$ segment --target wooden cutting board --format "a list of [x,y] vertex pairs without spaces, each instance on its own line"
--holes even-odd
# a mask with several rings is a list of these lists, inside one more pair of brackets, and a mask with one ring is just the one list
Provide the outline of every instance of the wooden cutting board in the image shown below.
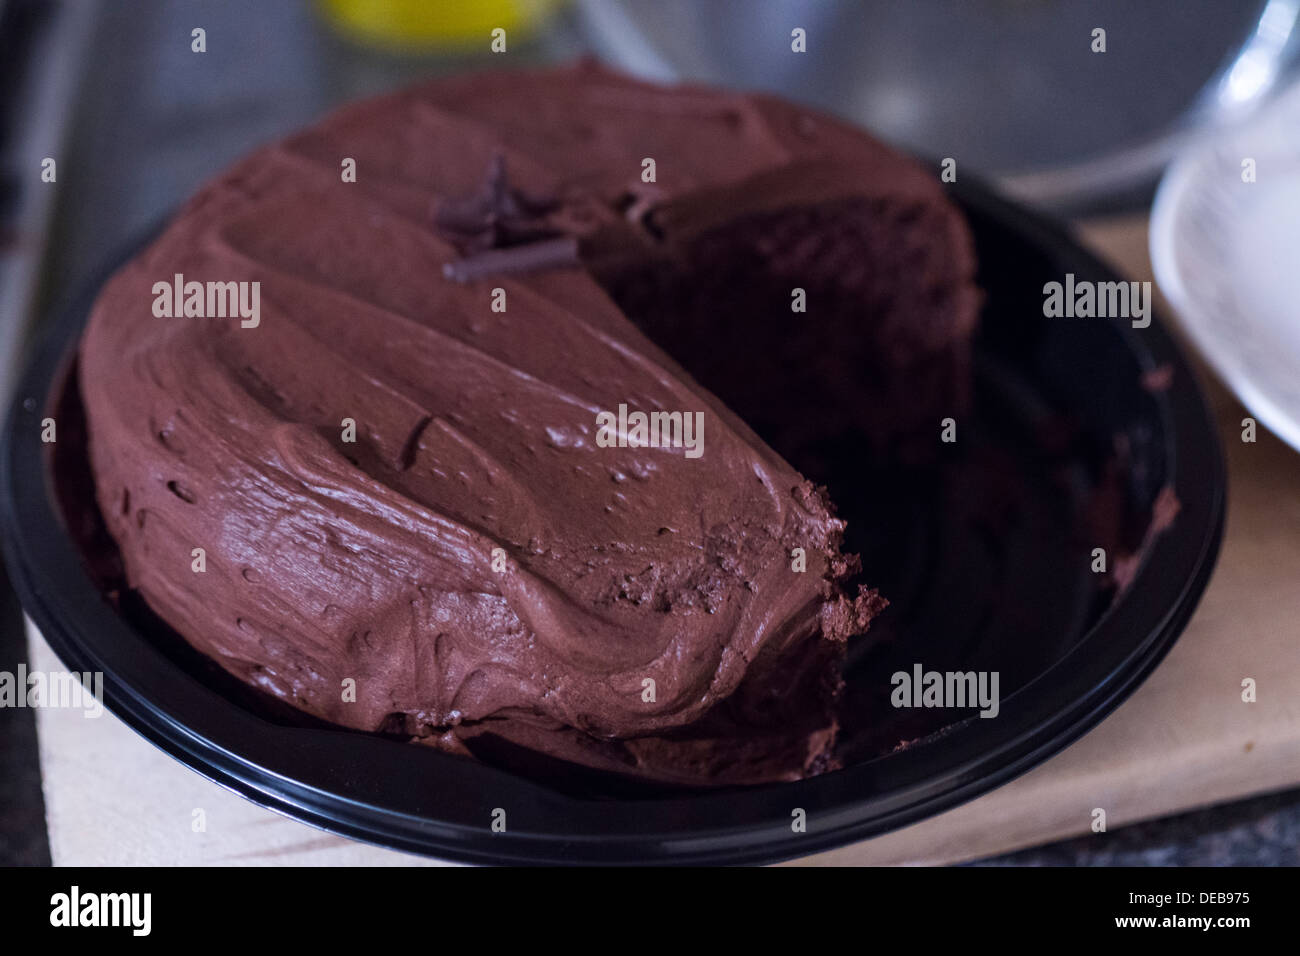
[[[1261,428],[1255,444],[1241,442],[1242,407],[1201,368],[1219,423],[1230,475],[1227,526],[1220,561],[1199,608],[1170,654],[1137,692],[1085,738],[1021,778],[968,804],[882,837],[796,861],[800,864],[930,864],[967,860],[1091,832],[1094,807],[1106,810],[1108,828],[1244,796],[1300,785],[1300,456]],[[58,865],[213,864],[439,865],[431,861],[334,837],[263,809],[212,784],[153,747],[108,713],[93,721],[72,710],[42,709],[37,715],[52,860]],[[1084,240],[1134,279],[1150,280],[1145,219],[1092,223],[1080,231]],[[30,633],[31,667],[55,671],[61,667],[42,638]],[[1248,676],[1257,681],[1258,701],[1242,702],[1241,683]],[[206,829],[195,832],[196,810],[202,810]]]

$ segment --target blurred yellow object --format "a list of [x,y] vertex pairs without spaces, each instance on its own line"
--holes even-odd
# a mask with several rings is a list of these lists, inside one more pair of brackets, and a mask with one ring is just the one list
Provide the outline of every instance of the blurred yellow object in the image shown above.
[[467,47],[480,42],[486,50],[491,40],[491,30],[505,28],[508,38],[526,36],[559,6],[562,0],[319,0],[321,9],[336,28],[345,35],[364,42],[385,46],[406,48]]

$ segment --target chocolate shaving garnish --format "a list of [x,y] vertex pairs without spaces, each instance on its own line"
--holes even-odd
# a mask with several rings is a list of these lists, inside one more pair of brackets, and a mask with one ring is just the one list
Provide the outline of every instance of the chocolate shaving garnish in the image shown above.
[[435,216],[435,224],[464,256],[490,249],[502,249],[554,238],[562,234],[546,218],[561,205],[557,198],[531,196],[509,185],[503,156],[498,152],[492,158],[484,185],[479,193],[470,197],[443,200]]
[[578,242],[575,237],[559,237],[529,244],[500,249],[490,249],[457,261],[446,263],[443,268],[444,277],[464,284],[491,275],[518,273],[576,265],[579,263]]
[[435,217],[436,225],[458,249],[464,258],[444,265],[443,271],[446,278],[462,283],[493,275],[525,272],[578,264],[578,241],[555,226],[548,217],[562,206],[558,199],[531,196],[508,184],[503,154],[497,153],[492,158],[481,194],[465,198],[444,200]]

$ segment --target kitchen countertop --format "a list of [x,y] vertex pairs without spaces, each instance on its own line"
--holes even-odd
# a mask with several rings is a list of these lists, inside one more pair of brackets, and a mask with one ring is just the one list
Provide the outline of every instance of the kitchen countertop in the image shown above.
[[[52,312],[98,264],[148,228],[207,177],[255,145],[292,130],[341,101],[396,85],[410,78],[464,68],[473,60],[390,59],[352,49],[320,29],[305,4],[296,14],[271,21],[256,18],[257,0],[203,0],[183,6],[151,0],[105,6],[73,125],[74,135],[60,164],[59,208],[40,299]],[[1300,864],[1300,790],[1293,790],[984,860],[988,864],[1168,865]],[[0,863],[46,863],[49,859],[31,710],[0,710]],[[13,670],[26,653],[16,607],[0,605],[0,669]],[[560,29],[521,54],[540,60],[562,58],[581,49],[574,36]],[[1085,230],[1085,235],[1122,257],[1135,234],[1131,222]],[[196,25],[207,29],[209,53],[200,56],[189,51],[189,31]]]

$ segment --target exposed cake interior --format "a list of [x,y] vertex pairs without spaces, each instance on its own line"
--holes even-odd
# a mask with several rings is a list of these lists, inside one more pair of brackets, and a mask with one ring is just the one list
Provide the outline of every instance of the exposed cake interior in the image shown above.
[[821,449],[834,442],[867,441],[880,454],[896,454],[933,446],[934,423],[945,415],[959,415],[968,404],[967,339],[974,316],[974,290],[960,260],[961,245],[932,241],[952,228],[945,209],[906,198],[849,199],[745,215],[702,234],[669,257],[642,257],[633,267],[616,266],[597,276],[630,318],[800,471],[821,482]]

